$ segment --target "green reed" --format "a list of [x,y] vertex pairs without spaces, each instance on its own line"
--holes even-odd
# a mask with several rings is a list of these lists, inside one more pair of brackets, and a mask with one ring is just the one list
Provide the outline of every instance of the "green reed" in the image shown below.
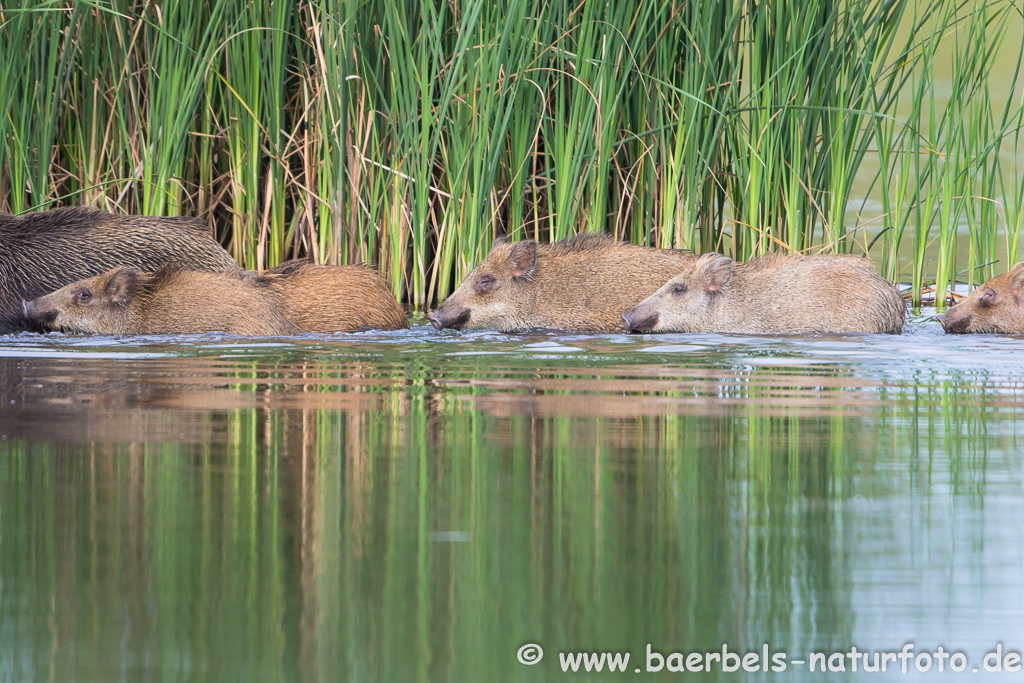
[[[487,252],[495,235],[553,240],[584,231],[607,232],[641,245],[724,251],[743,259],[771,250],[871,253],[888,279],[911,281],[916,305],[925,284],[937,282],[940,300],[957,279],[978,282],[1017,258],[1023,205],[1017,165],[1022,117],[1020,59],[1016,59],[1008,93],[992,88],[993,75],[1020,46],[1006,37],[1020,30],[1020,10],[1008,0],[814,0],[808,3],[691,2],[610,3],[522,0],[507,3],[355,0],[290,0],[265,6],[234,0],[158,5],[131,0],[41,0],[0,14],[0,209],[17,212],[62,204],[89,204],[120,212],[200,215],[242,264],[258,269],[305,254],[327,263],[373,263],[401,298],[418,307],[443,299]],[[935,103],[937,70],[949,61],[953,92],[948,104]],[[866,182],[881,202],[881,216],[858,205]]]

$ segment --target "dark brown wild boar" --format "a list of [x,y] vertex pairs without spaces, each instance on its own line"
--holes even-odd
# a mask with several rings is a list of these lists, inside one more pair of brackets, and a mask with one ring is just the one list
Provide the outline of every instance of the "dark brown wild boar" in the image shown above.
[[900,333],[905,320],[905,303],[893,285],[880,276],[867,259],[853,256],[792,256],[769,254],[736,266],[731,258],[708,252],[623,317],[632,331],[677,332],[705,332],[755,334],[799,334],[856,332],[867,333]]
[[36,298],[73,282],[100,274],[122,265],[150,272],[170,263],[197,270],[221,272],[239,268],[228,253],[212,239],[206,226],[192,218],[169,218],[115,215],[87,208],[69,208],[16,216],[0,214],[0,334],[14,333],[32,328],[22,315],[21,301]]
[[469,274],[454,293],[434,312],[428,316],[435,328],[491,327],[507,333],[540,327],[582,331],[615,331],[624,329],[621,316],[696,258],[689,252],[636,246],[597,235],[582,235],[549,245],[530,240],[512,243],[499,238],[485,259]]
[[74,283],[48,295],[24,303],[24,316],[48,328],[62,331],[108,335],[225,333],[250,336],[295,335],[299,330],[285,319],[274,303],[274,295],[266,289],[233,274],[201,272],[165,267],[151,275],[126,267],[119,267],[101,275]]
[[1020,334],[1024,333],[1024,263],[1017,263],[1010,271],[992,279],[977,288],[972,294],[938,317],[946,333],[991,333]]
[[342,266],[318,265],[307,259],[298,259],[279,265],[256,276],[256,280],[275,294],[275,301],[282,314],[302,331],[323,333],[352,331],[366,327],[388,330],[408,328],[407,317],[383,280],[372,270],[363,266]]

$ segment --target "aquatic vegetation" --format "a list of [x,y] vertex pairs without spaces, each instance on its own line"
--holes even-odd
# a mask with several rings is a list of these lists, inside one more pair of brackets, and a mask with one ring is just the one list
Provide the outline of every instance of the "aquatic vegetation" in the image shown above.
[[262,5],[229,0],[166,4],[105,0],[87,4],[56,0],[0,12],[0,209],[17,212],[61,204],[87,204],[131,213],[200,215],[243,265],[259,269],[306,254],[326,263],[374,263],[401,298],[418,307],[442,300],[489,249],[496,234],[552,241],[580,231],[607,232],[641,245],[717,250],[742,260],[766,251],[869,252],[889,280],[911,281],[917,306],[924,286],[936,284],[940,306],[950,284],[983,281],[1015,260],[1024,216],[1019,147],[1022,123],[1020,9],[1008,0],[813,0],[809,3],[691,2],[482,2],[291,0]]

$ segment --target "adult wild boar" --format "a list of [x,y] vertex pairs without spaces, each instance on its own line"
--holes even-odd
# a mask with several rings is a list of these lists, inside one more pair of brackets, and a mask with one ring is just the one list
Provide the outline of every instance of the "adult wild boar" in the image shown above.
[[938,317],[946,333],[993,333],[1020,334],[1024,333],[1024,263],[1017,263],[1010,271],[994,278],[980,286],[968,297],[948,310],[944,315]]
[[282,264],[254,276],[256,282],[265,286],[274,294],[276,304],[284,316],[302,331],[323,333],[352,331],[366,327],[389,330],[408,328],[407,317],[383,280],[372,270],[363,266],[343,266],[317,265],[309,259],[296,259]]
[[208,229],[196,219],[115,215],[87,208],[68,208],[15,216],[0,213],[0,335],[31,329],[22,315],[21,301],[35,298],[81,279],[94,276],[121,265],[129,266],[145,271],[154,271],[169,262],[197,270],[221,272],[239,268],[228,253],[211,238]]
[[29,319],[50,329],[72,332],[108,335],[227,333],[250,336],[291,335],[300,331],[287,321],[274,303],[274,295],[264,287],[232,274],[184,270],[168,265],[150,276],[129,267],[119,267],[98,276],[73,283],[55,292],[24,303],[24,315]]
[[792,256],[769,254],[739,265],[729,258],[716,253],[709,253],[702,256],[623,317],[632,331],[738,333],[742,334],[883,333],[900,333],[905,320],[905,303],[893,285],[880,276],[867,259],[853,256]]
[[435,328],[491,327],[507,333],[540,327],[579,331],[617,331],[623,329],[621,316],[696,258],[689,252],[637,246],[590,233],[552,244],[538,244],[534,239],[511,243],[499,237],[488,255],[465,279],[458,288],[429,318]]

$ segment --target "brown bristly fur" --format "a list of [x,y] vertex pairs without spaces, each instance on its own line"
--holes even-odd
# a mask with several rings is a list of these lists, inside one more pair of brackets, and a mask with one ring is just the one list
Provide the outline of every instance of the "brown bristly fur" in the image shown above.
[[695,259],[690,252],[644,247],[617,241],[601,235],[587,234],[549,245],[527,240],[515,243],[497,241],[489,254],[465,279],[456,291],[429,317],[436,327],[490,327],[509,332],[541,327],[583,331],[618,331],[624,329],[621,316]]
[[905,321],[905,303],[895,288],[878,274],[868,259],[846,255],[792,256],[772,253],[742,264],[734,264],[731,259],[712,252],[702,256],[627,314],[631,328],[637,331],[673,332],[706,332],[752,334],[801,334],[854,332],[869,333],[900,333]]
[[258,275],[258,281],[274,293],[277,306],[286,318],[304,332],[326,333],[355,331],[361,328],[373,328],[385,330],[404,329],[408,327],[407,317],[383,281],[372,269],[357,265],[345,266],[317,265],[307,258],[287,262]]
[[[26,306],[25,314],[52,328],[64,331],[111,335],[224,333],[248,336],[275,336],[296,334],[299,330],[287,321],[275,305],[274,295],[265,288],[231,274],[190,271],[169,265],[150,275],[125,267],[116,268],[101,275],[74,283],[48,295],[35,299]],[[89,293],[88,301],[82,302],[79,296],[82,291]]]
[[1011,270],[988,281],[979,287],[968,297],[951,308],[943,315],[938,318],[947,333],[987,333],[1024,334],[1024,263],[1017,263]]
[[170,263],[197,270],[224,272],[239,268],[226,251],[213,240],[207,227],[195,219],[116,215],[88,208],[67,208],[15,216],[0,213],[0,335],[32,328],[22,315],[21,302],[39,297],[74,282],[98,275],[118,266],[129,266],[144,272],[151,272]]

